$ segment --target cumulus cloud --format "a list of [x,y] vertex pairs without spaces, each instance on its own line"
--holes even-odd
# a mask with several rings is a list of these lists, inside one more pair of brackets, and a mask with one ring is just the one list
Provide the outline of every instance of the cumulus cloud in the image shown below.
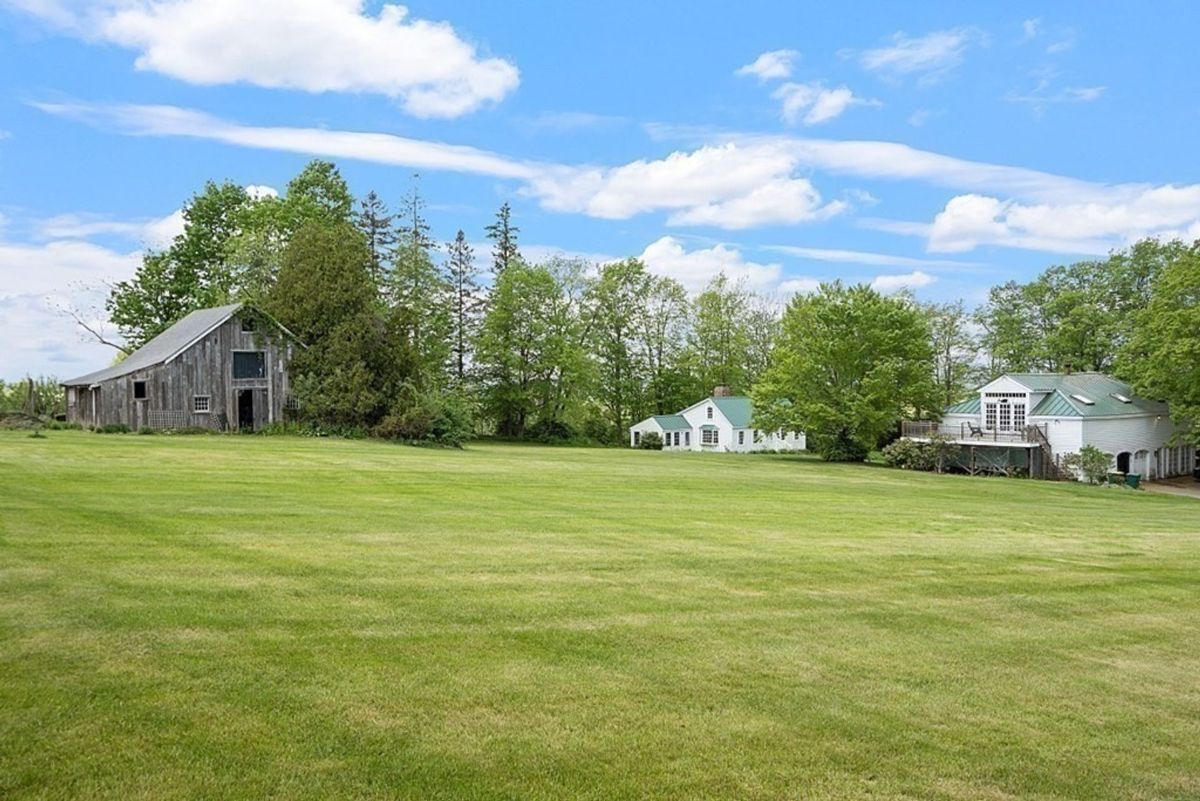
[[916,289],[930,285],[936,281],[935,277],[921,271],[915,271],[907,274],[879,275],[872,280],[870,286],[877,291],[883,293],[892,293],[907,289]]
[[367,13],[363,0],[140,0],[95,0],[72,6],[44,0],[19,0],[17,7],[81,38],[115,44],[138,52],[135,67],[199,85],[247,83],[262,87],[319,92],[375,93],[396,99],[408,114],[425,118],[455,118],[502,99],[518,87],[518,68],[504,59],[483,56],[448,23],[414,19],[403,5],[384,4],[376,16]]
[[922,36],[913,37],[903,32],[893,34],[888,45],[863,51],[858,54],[858,61],[867,70],[892,77],[916,75],[924,82],[934,81],[962,63],[965,54],[970,45],[982,39],[982,34],[976,29],[969,27],[960,27],[947,30],[934,31]]
[[743,281],[748,288],[758,291],[773,289],[778,285],[782,270],[780,264],[762,264],[746,260],[738,249],[719,244],[712,247],[688,251],[680,239],[670,236],[664,236],[646,247],[640,258],[651,272],[677,280],[691,293],[699,292],[714,278],[723,273],[732,280]]
[[760,80],[785,79],[791,77],[795,61],[800,57],[799,51],[788,49],[763,52],[752,62],[739,68],[734,74],[741,76],[751,76],[756,77]]
[[805,125],[815,125],[833,120],[853,105],[880,105],[878,101],[865,99],[855,96],[851,90],[844,86],[833,89],[826,88],[819,82],[802,83],[788,82],[778,87],[771,96],[781,101],[781,117],[790,124],[801,122]]

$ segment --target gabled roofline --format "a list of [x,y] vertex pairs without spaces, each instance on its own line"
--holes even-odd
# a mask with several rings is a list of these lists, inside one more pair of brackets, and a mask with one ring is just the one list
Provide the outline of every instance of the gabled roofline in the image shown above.
[[160,364],[165,365],[169,364],[211,333],[234,317],[237,313],[245,309],[253,310],[267,319],[297,344],[307,349],[305,345],[298,340],[293,333],[280,323],[271,315],[255,305],[239,302],[228,314],[210,326],[161,362]]

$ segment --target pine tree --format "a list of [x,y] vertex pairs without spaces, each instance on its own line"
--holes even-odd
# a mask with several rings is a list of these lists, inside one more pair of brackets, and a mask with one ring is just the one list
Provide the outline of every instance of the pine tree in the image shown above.
[[517,239],[519,228],[511,224],[511,209],[507,202],[501,206],[496,215],[496,221],[485,228],[488,238],[494,242],[493,253],[493,273],[496,278],[508,267],[519,258]]
[[438,246],[430,236],[430,227],[423,216],[424,202],[415,183],[411,192],[405,199],[401,213],[403,224],[399,232],[392,273],[389,280],[393,322],[410,350],[416,354],[418,365],[414,379],[419,389],[437,386],[441,381],[450,355],[449,338],[452,330],[450,286],[431,256]]
[[479,271],[475,264],[473,251],[466,239],[464,232],[460,229],[457,233],[455,240],[447,245],[448,256],[447,264],[452,293],[452,308],[453,318],[452,349],[453,367],[457,381],[460,385],[465,381],[469,353],[479,325],[480,318],[484,305],[477,279]]
[[371,254],[372,272],[377,286],[384,287],[386,276],[386,264],[391,261],[397,240],[394,221],[396,215],[389,214],[386,206],[373,189],[360,203],[360,208],[355,214],[354,220],[357,227],[365,236]]

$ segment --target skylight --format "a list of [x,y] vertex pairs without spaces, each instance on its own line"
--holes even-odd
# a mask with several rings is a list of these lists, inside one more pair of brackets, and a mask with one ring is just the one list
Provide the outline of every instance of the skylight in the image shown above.
[[1071,397],[1076,400],[1086,405],[1094,405],[1094,401],[1087,397],[1083,395],[1079,394],[1072,394]]
[[1124,395],[1117,393],[1112,393],[1110,396],[1122,403],[1128,404],[1132,402],[1130,398]]

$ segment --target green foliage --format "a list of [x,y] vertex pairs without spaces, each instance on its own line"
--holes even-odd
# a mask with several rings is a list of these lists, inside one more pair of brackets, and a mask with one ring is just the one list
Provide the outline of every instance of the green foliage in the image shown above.
[[390,323],[393,333],[406,351],[406,361],[411,374],[409,379],[424,391],[443,386],[450,360],[453,324],[452,307],[452,288],[432,258],[436,245],[429,236],[429,227],[423,215],[424,203],[415,186],[404,202],[402,214],[403,224],[399,232],[388,289],[391,302]]
[[460,388],[467,379],[468,368],[486,304],[478,283],[479,270],[475,265],[473,250],[468,243],[464,232],[460,229],[452,242],[447,245],[447,269],[451,295],[451,354],[453,375]]
[[95,428],[94,431],[101,434],[124,434],[132,432],[130,427],[123,423],[110,423]]
[[382,438],[404,441],[409,443],[461,447],[473,432],[473,423],[468,405],[456,394],[437,394],[420,391],[409,383],[401,387],[392,409],[372,430],[373,435]]
[[693,308],[693,322],[689,343],[689,357],[699,385],[707,392],[717,385],[727,386],[735,394],[746,393],[752,384],[752,377],[749,371],[751,341],[746,320],[751,298],[741,285],[730,281],[722,272],[696,298]]
[[612,425],[611,434],[605,439],[615,442],[624,441],[628,429],[644,406],[642,400],[645,372],[638,335],[643,328],[642,317],[645,311],[643,300],[650,292],[651,279],[643,263],[635,258],[603,265],[597,278],[589,286],[586,297],[590,336],[588,345],[595,367],[595,396],[608,415]]
[[31,377],[8,384],[0,379],[0,413],[9,412],[20,412],[34,417],[49,418],[66,413],[65,391],[56,378],[43,376],[36,378]]
[[657,432],[651,431],[643,433],[639,440],[637,448],[647,450],[662,450],[664,446],[664,442],[662,436]]
[[511,208],[506,201],[497,212],[495,221],[485,227],[487,238],[493,242],[493,275],[496,279],[511,265],[520,260],[520,256],[517,239],[520,229],[511,223]]
[[1188,247],[1176,244],[1172,260],[1159,271],[1150,285],[1149,298],[1144,308],[1134,312],[1131,334],[1118,362],[1120,373],[1130,380],[1137,392],[1148,397],[1167,400],[1172,418],[1185,428],[1184,439],[1200,446],[1200,241]]
[[755,390],[755,427],[761,430],[795,430],[807,433],[810,448],[832,461],[864,460],[881,436],[908,416],[917,416],[938,406],[933,377],[933,353],[926,316],[907,299],[884,296],[864,285],[848,287],[836,282],[822,285],[816,294],[794,297],[784,315],[781,335],[770,369]]
[[941,435],[935,435],[927,441],[921,441],[905,438],[898,439],[882,449],[881,454],[885,462],[891,466],[909,470],[944,472],[952,465],[962,449],[949,438]]
[[962,301],[952,303],[922,305],[928,319],[934,356],[934,368],[938,402],[941,407],[949,406],[959,401],[986,378],[977,367],[979,346],[970,328],[971,318]]
[[1086,445],[1078,452],[1065,455],[1061,461],[1062,468],[1078,477],[1080,481],[1091,484],[1101,484],[1105,482],[1108,473],[1111,469],[1113,458],[1112,454],[1104,452],[1092,445]]

